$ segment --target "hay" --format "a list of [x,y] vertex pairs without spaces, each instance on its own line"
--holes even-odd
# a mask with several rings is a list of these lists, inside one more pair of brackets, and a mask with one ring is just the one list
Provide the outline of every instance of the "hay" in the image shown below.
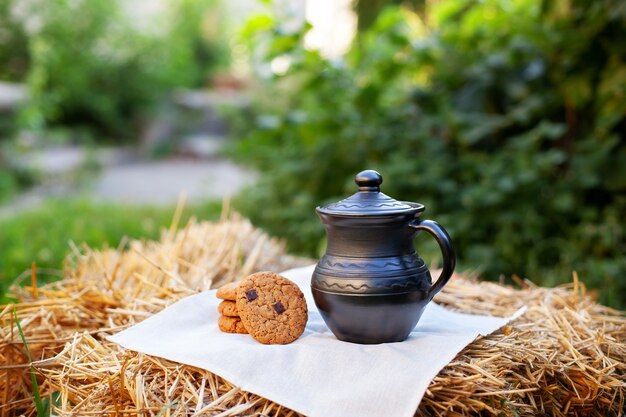
[[[281,270],[312,262],[287,256],[283,246],[252,226],[247,220],[234,215],[215,223],[191,222],[180,231],[167,230],[158,242],[130,241],[122,248],[97,251],[87,247],[74,247],[62,281],[41,287],[12,288],[18,303],[0,308],[0,416],[35,415],[25,354],[10,313],[15,308],[29,344],[43,395],[59,394],[53,413],[61,416],[78,415],[160,416],[243,415],[289,416],[298,414],[260,397],[243,391],[210,372],[129,351],[105,340],[103,336],[115,333],[144,319],[183,297],[232,281],[258,270]],[[626,393],[626,317],[621,313],[594,303],[576,278],[573,284],[551,290],[520,281],[524,288],[518,289],[455,277],[437,297],[438,302],[458,311],[505,316],[527,303],[528,309],[524,316],[492,335],[477,339],[465,349],[432,381],[417,412],[417,416],[516,415],[581,416],[623,415]]]
[[435,300],[439,303],[464,312],[506,316],[522,305],[529,305],[526,313],[512,324],[488,336],[478,339],[464,349],[431,383],[419,409],[418,416],[440,416],[444,410],[453,410],[460,415],[471,415],[481,413],[485,415],[528,416],[544,415],[553,416],[623,416],[626,396],[626,317],[622,313],[594,303],[585,293],[585,288],[574,273],[574,283],[551,289],[537,287],[528,282],[523,283],[525,288],[518,290],[493,283],[469,282],[461,279],[453,280]]

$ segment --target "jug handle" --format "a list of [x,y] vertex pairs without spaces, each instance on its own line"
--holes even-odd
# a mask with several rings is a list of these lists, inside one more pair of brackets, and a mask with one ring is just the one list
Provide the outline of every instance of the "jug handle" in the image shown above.
[[443,255],[443,269],[438,279],[431,287],[428,292],[429,299],[431,299],[446,285],[455,270],[456,259],[453,246],[449,235],[445,229],[435,221],[431,220],[419,220],[415,219],[408,224],[410,226],[418,230],[425,230],[433,236],[437,242]]

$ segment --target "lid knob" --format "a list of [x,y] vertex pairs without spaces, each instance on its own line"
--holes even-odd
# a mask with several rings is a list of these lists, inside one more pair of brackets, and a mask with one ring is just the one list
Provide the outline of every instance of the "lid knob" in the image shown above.
[[365,170],[355,175],[355,181],[358,186],[360,191],[373,191],[377,192],[380,191],[380,185],[383,181],[382,177],[377,171],[371,170]]

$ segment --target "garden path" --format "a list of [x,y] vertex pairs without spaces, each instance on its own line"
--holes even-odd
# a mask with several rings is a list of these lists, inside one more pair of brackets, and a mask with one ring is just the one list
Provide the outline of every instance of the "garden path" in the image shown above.
[[[96,201],[140,205],[175,205],[183,191],[189,203],[226,198],[240,191],[244,186],[252,184],[257,176],[255,172],[240,166],[221,156],[220,151],[226,142],[224,126],[215,113],[216,100],[221,104],[226,100],[233,101],[232,97],[193,92],[178,94],[173,105],[201,115],[199,124],[174,141],[175,145],[168,157],[156,160],[144,157],[151,150],[143,148],[135,149],[120,147],[99,149],[95,151],[84,147],[67,145],[44,148],[37,148],[20,157],[19,164],[39,172],[42,183],[13,198],[9,204],[0,205],[0,218],[7,218],[18,212],[41,206],[48,198],[86,198]],[[162,145],[176,134],[174,122],[162,123],[168,118],[162,117],[150,128],[147,138],[142,138],[143,145],[154,148]],[[172,107],[166,110],[171,113]]]
[[[9,217],[15,213],[40,206],[49,198],[87,198],[95,201],[142,205],[175,205],[183,191],[189,203],[229,197],[256,179],[255,173],[217,155],[191,156],[179,156],[158,160],[147,160],[137,157],[133,151],[122,148],[104,150],[94,157],[101,170],[95,175],[81,171],[81,165],[88,163],[89,153],[82,148],[66,147],[42,151],[31,156],[33,164],[36,160],[44,182],[19,195],[8,204],[0,206],[0,218]],[[215,151],[219,149],[219,145],[213,144]],[[196,146],[208,147],[205,143]]]
[[187,201],[193,202],[211,199],[220,199],[231,196],[254,179],[254,174],[227,160],[220,159],[208,160],[192,160],[185,158],[171,158],[166,160],[142,162],[109,168],[104,170],[88,191],[88,195],[94,199],[101,201],[138,204],[169,205],[174,204],[178,199],[182,191],[186,193]]

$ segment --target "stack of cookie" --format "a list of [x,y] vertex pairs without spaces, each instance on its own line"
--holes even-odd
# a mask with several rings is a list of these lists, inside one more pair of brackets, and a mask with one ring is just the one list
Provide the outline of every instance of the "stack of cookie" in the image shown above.
[[281,276],[271,272],[260,272],[251,275],[242,281],[228,284],[218,289],[216,296],[223,300],[218,307],[220,314],[218,325],[221,331],[232,333],[248,333],[255,339],[264,344],[285,344],[290,343],[297,339],[304,331],[308,317],[308,311],[306,301],[302,292],[296,284]]
[[225,285],[218,289],[216,296],[222,300],[218,306],[218,310],[220,314],[218,321],[218,326],[221,331],[231,333],[247,334],[248,332],[244,326],[239,315],[236,304],[236,295],[239,282],[234,282]]

